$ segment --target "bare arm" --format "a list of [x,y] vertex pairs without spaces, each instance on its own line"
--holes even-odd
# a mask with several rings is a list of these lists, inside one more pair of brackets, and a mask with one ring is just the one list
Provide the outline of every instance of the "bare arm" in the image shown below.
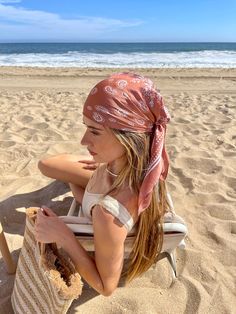
[[[84,156],[68,154],[62,154],[50,157],[40,160],[38,164],[38,167],[42,174],[48,177],[62,181],[66,183],[72,183],[81,187],[85,188],[89,180],[97,166],[92,159],[87,158]],[[87,163],[83,162],[86,158]]]
[[83,197],[84,195],[85,189],[77,185],[70,183],[69,182],[69,186],[71,190],[74,197],[79,204],[82,204]]
[[101,294],[105,294],[102,283],[101,278],[97,270],[95,262],[93,258],[89,256],[85,249],[83,248],[75,237],[73,233],[66,225],[50,208],[44,207],[44,213],[40,210],[38,210],[36,222],[35,227],[35,237],[37,241],[44,243],[51,243],[56,242],[59,247],[63,247],[68,253],[71,257],[77,268],[82,277],[96,290]]
[[95,255],[95,259],[89,256],[87,252],[81,245],[72,232],[66,225],[51,209],[44,207],[44,211],[46,215],[40,210],[38,211],[35,228],[35,234],[37,241],[44,243],[49,243],[56,242],[58,246],[63,248],[70,256],[80,274],[88,283],[91,286],[102,295],[107,296],[111,295],[116,288],[118,284],[123,265],[124,251],[124,242],[127,235],[127,231],[124,226],[118,225],[115,221],[116,219],[107,211],[97,204],[93,210],[93,216],[92,214],[94,233]]
[[102,295],[107,296],[111,295],[116,288],[118,284],[122,269],[124,256],[124,242],[128,231],[114,222],[115,218],[108,212],[100,206],[96,205],[93,210],[94,243],[95,245],[95,260],[89,256],[84,248],[83,248],[75,237],[68,239],[62,239],[61,245],[70,256],[80,274],[89,284],[91,286]]

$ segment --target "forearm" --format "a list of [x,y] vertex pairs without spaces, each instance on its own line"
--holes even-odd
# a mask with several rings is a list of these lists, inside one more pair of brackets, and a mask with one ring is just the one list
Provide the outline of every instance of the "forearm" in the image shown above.
[[74,235],[68,239],[64,239],[60,241],[59,245],[68,253],[75,266],[77,270],[81,276],[90,286],[96,290],[99,294],[106,295],[103,284],[102,280],[97,269],[96,264],[93,258],[89,256],[85,249],[84,249],[75,237]]
[[38,164],[38,167],[42,174],[48,177],[67,183],[73,183],[80,186],[84,188],[87,185],[88,181],[92,174],[92,171],[84,169],[84,164],[80,163],[81,156],[79,156],[68,154],[59,155],[47,158],[41,159]]

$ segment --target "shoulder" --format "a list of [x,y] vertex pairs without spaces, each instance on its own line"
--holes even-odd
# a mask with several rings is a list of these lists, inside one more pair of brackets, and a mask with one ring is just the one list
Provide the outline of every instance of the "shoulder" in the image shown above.
[[115,194],[111,194],[109,195],[113,197],[127,209],[129,213],[132,217],[135,223],[138,219],[138,195],[132,191],[129,187],[125,187],[119,191],[114,195]]
[[[135,223],[137,221],[138,217],[138,197],[137,193],[133,192],[129,186],[125,186],[117,191],[108,193],[108,195],[114,198],[126,208],[132,217]],[[100,178],[104,179],[104,173],[107,165],[106,164],[102,164],[97,168],[96,179]],[[109,191],[108,185],[109,185],[106,181],[105,185],[108,189]]]

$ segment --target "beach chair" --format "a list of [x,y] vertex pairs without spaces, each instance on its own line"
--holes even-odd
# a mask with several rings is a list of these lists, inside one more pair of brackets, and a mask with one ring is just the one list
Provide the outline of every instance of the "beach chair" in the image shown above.
[[[168,192],[167,197],[171,210],[168,214],[165,215],[164,220],[163,228],[164,234],[163,244],[161,253],[156,257],[156,262],[163,258],[167,258],[172,270],[172,277],[173,279],[177,277],[176,263],[175,254],[175,249],[178,248],[185,249],[185,238],[187,234],[187,227],[183,219],[175,213],[173,203],[170,195]],[[82,216],[81,205],[77,216],[74,216],[76,210],[77,204],[76,200],[73,199],[71,206],[68,212],[67,216],[61,216],[66,223],[68,227],[72,230],[83,247],[89,252],[94,252],[93,229],[91,222],[88,218]],[[129,232],[125,242],[125,257],[126,259],[131,251],[133,242],[135,238],[135,231],[136,233],[135,227]]]
[[[176,248],[185,249],[185,238],[187,234],[187,227],[183,219],[175,213],[173,203],[170,195],[168,192],[167,197],[171,210],[164,218],[164,223],[163,227],[164,235],[162,250],[160,254],[156,257],[156,262],[163,258],[167,258],[172,270],[172,277],[176,279],[177,275],[175,252]],[[77,202],[74,198],[68,212],[67,216],[61,216],[71,230],[73,231],[83,247],[89,252],[94,252],[93,229],[91,222],[87,218],[82,216],[81,206],[79,209],[78,215],[74,217],[75,210],[77,206]],[[6,263],[7,271],[9,274],[15,273],[16,265],[13,260],[8,247],[4,234],[1,223],[0,224],[0,250],[2,254],[4,262]],[[131,251],[133,242],[135,238],[135,231],[136,233],[135,226],[129,233],[125,241],[125,257],[126,259]]]

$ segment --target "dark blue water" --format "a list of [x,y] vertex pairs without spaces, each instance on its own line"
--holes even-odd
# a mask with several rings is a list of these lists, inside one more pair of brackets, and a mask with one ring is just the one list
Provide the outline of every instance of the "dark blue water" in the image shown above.
[[206,50],[211,51],[213,50],[218,51],[236,51],[236,43],[7,43],[0,43],[0,54],[21,54],[36,53],[59,54],[71,52],[91,53],[102,54],[127,53],[165,53],[188,52],[192,51],[193,52]]

